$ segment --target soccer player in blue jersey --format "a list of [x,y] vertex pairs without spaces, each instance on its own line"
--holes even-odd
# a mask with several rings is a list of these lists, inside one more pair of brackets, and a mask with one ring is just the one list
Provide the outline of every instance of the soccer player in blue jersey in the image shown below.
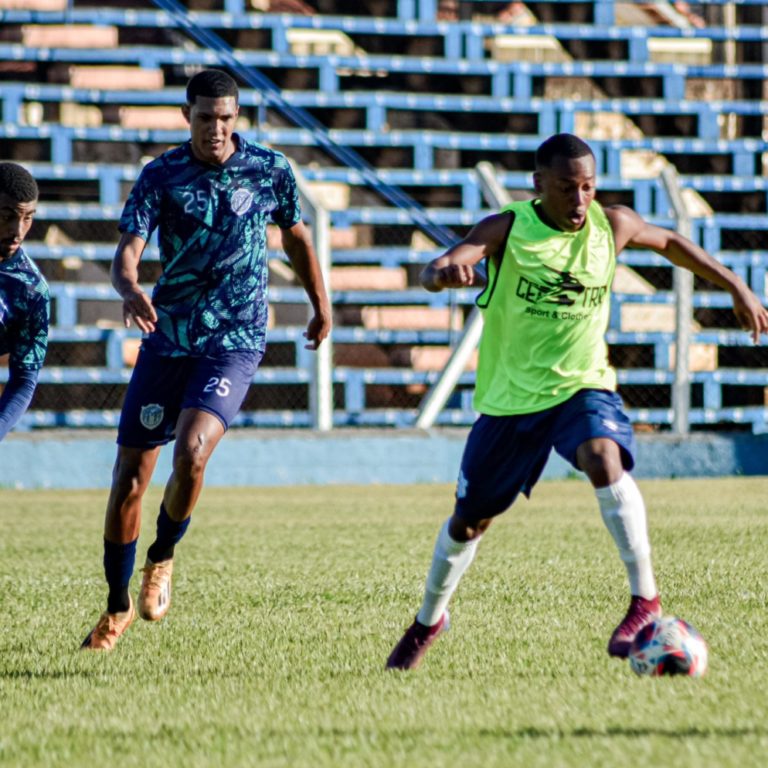
[[[138,613],[151,622],[164,617],[170,605],[174,548],[184,534],[201,491],[206,464],[241,405],[265,349],[267,317],[267,268],[266,224],[272,220],[281,230],[283,247],[314,308],[305,335],[310,349],[316,349],[331,331],[331,309],[308,231],[301,221],[296,181],[285,155],[245,139],[233,131],[238,114],[238,85],[222,71],[205,70],[192,77],[187,86],[187,104],[181,108],[190,126],[190,141],[166,152],[144,168],[125,205],[119,228],[122,234],[112,266],[112,282],[122,298],[125,324],[135,323],[145,336],[125,398],[117,435],[118,451],[107,507],[104,536],[104,567],[108,589],[107,608],[81,646],[93,650],[110,650],[135,618],[136,610],[128,588],[134,566],[142,503],[162,446],[175,439],[172,472],[166,486],[157,521],[157,537],[148,549],[138,601]],[[157,228],[162,271],[150,299],[140,287],[138,269],[146,243]]]
[[0,167],[0,356],[9,355],[8,379],[0,396],[0,442],[18,422],[27,409],[32,399],[47,350],[50,301],[48,287],[37,266],[23,251],[22,244],[31,227],[36,210],[39,193],[37,184],[31,174],[21,166],[10,162],[1,162]]

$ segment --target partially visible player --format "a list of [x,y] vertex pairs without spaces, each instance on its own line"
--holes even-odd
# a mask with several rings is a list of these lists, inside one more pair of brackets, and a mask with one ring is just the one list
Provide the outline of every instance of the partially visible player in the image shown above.
[[[170,606],[174,548],[185,532],[203,486],[204,471],[211,454],[239,410],[265,349],[267,318],[267,223],[272,220],[281,230],[283,247],[315,310],[305,333],[309,349],[316,349],[330,331],[332,312],[307,228],[302,224],[295,177],[285,156],[234,133],[239,94],[235,81],[223,72],[208,69],[192,77],[187,86],[187,104],[181,108],[190,126],[190,141],[161,155],[144,168],[126,203],[120,223],[122,235],[112,267],[112,283],[121,296],[126,324],[134,323],[145,335],[122,409],[117,439],[118,451],[107,508],[104,535],[104,566],[108,589],[107,608],[81,646],[89,650],[111,650],[134,619],[136,610],[128,589],[134,566],[143,495],[150,481],[162,445],[176,439],[172,473],[167,483],[157,522],[157,536],[147,552],[137,609],[144,620],[161,620]],[[162,272],[150,299],[139,286],[138,267],[146,242],[157,228]]]
[[9,368],[8,379],[0,397],[0,441],[15,426],[26,411],[32,399],[47,350],[50,303],[48,287],[37,266],[24,252],[22,244],[31,227],[37,208],[39,193],[36,181],[26,169],[15,163],[1,162],[0,167],[0,355],[9,355]]
[[474,405],[480,415],[469,434],[460,469],[454,512],[439,531],[421,609],[387,661],[388,668],[413,669],[447,625],[447,605],[492,519],[510,507],[520,492],[529,495],[544,467],[552,448],[587,476],[595,490],[598,506],[627,571],[631,596],[628,612],[609,638],[608,654],[625,659],[636,632],[662,611],[653,571],[643,498],[630,473],[634,464],[634,433],[616,391],[616,373],[609,364],[605,339],[616,256],[626,247],[648,248],[730,293],[738,321],[751,331],[755,344],[768,329],[768,312],[744,282],[687,238],[645,222],[635,211],[623,206],[601,207],[595,200],[596,164],[590,146],[571,134],[557,134],[537,149],[534,181],[537,199],[513,203],[478,223],[463,241],[430,263],[421,274],[422,285],[429,291],[477,285],[476,263],[487,261],[488,281],[477,301],[485,319],[480,349]]

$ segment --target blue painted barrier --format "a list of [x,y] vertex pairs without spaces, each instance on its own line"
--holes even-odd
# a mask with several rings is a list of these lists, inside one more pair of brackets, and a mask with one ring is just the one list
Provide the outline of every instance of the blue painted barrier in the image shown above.
[[[395,432],[379,430],[341,430],[325,435],[305,432],[234,430],[224,439],[211,460],[206,475],[206,486],[284,486],[288,485],[454,483],[468,429]],[[78,434],[66,431],[53,431],[49,433],[13,434],[0,443],[0,487],[28,489],[47,488],[108,488],[116,450],[113,430]],[[736,475],[768,475],[768,435],[696,433],[684,439],[663,435],[638,435],[637,478],[710,477]],[[553,455],[544,473],[544,479],[562,479],[576,473],[561,457]],[[163,486],[170,472],[171,446],[163,450],[152,482]]]

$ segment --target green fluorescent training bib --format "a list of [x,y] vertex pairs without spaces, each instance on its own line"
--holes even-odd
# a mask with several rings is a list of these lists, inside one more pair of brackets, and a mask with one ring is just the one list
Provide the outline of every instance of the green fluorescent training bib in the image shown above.
[[488,260],[488,284],[476,301],[484,317],[474,400],[475,411],[491,415],[509,415],[536,412],[563,402],[582,388],[616,390],[616,374],[608,363],[608,354],[604,336],[609,321],[610,289],[615,269],[615,248],[612,230],[603,209],[595,201],[590,205],[584,226],[578,232],[564,232],[553,229],[542,222],[535,210],[538,201],[522,201],[507,205],[502,212],[513,212],[514,220],[501,261]]

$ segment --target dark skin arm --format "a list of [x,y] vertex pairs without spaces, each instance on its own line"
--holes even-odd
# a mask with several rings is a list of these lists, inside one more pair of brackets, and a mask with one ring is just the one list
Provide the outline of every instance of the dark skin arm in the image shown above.
[[626,247],[647,248],[666,257],[672,264],[686,269],[730,293],[733,300],[734,312],[742,328],[751,331],[754,343],[759,344],[761,334],[768,333],[768,312],[757,297],[736,274],[718,262],[693,242],[673,231],[650,224],[632,210],[623,206],[614,206],[604,209],[613,229],[617,254]]
[[437,292],[447,288],[481,287],[485,285],[485,278],[473,267],[488,257],[497,258],[505,245],[509,230],[512,214],[504,213],[489,216],[478,222],[462,241],[449,249],[446,253],[433,260],[425,267],[420,276],[421,285],[428,291]]
[[309,232],[301,221],[289,229],[281,229],[283,249],[306,292],[314,311],[304,334],[308,341],[306,348],[316,350],[330,332],[332,323],[330,304],[316,255],[311,240]]
[[123,233],[119,242],[116,253],[111,266],[111,283],[123,300],[123,317],[125,326],[129,328],[132,322],[144,333],[154,332],[157,315],[150,298],[141,288],[138,281],[138,268],[146,243],[142,238],[130,233]]

